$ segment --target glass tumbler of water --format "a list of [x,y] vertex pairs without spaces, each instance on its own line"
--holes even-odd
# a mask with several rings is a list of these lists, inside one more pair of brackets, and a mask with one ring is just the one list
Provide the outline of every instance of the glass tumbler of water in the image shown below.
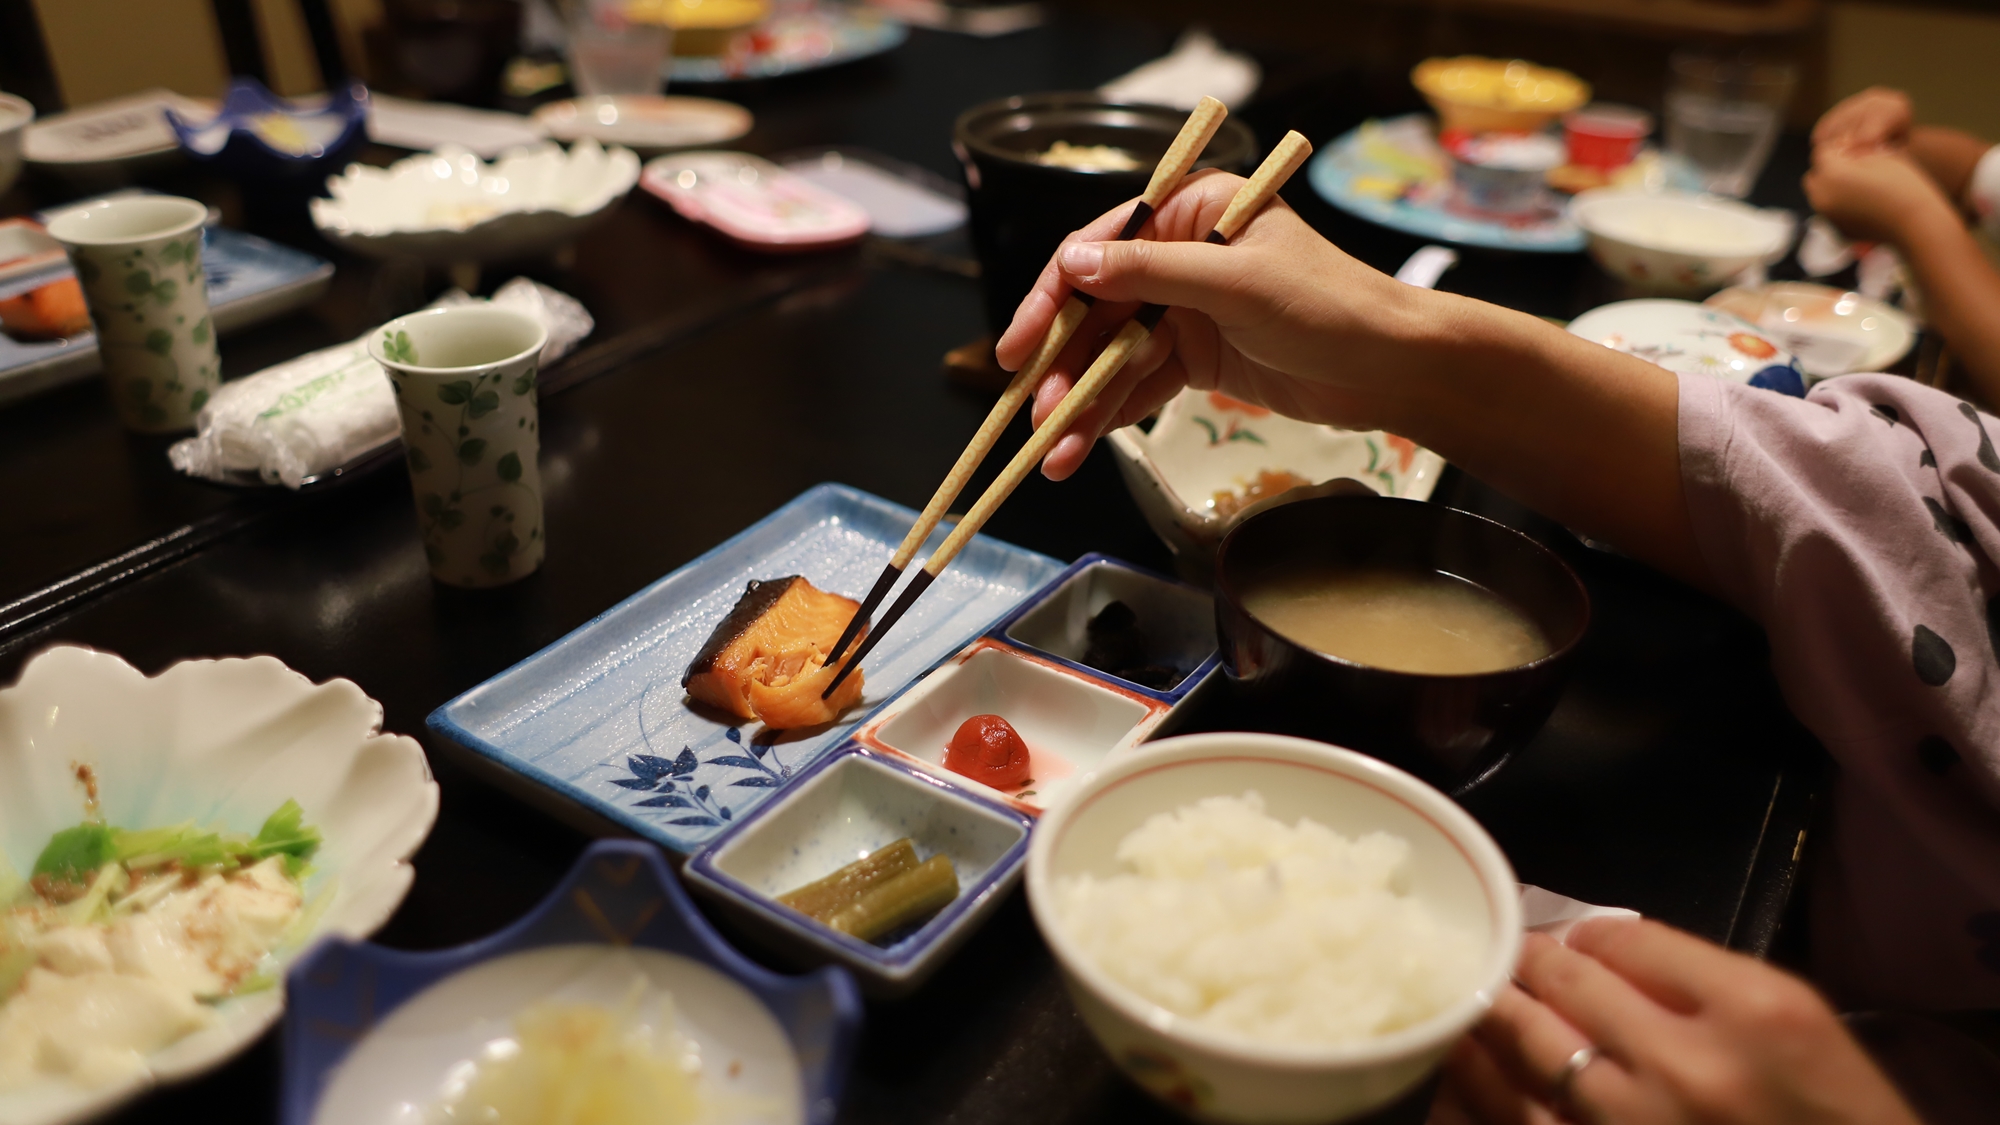
[[1691,52],[1678,52],[1671,58],[1669,87],[1665,99],[1667,149],[1690,163],[1707,191],[1740,198],[1749,194],[1770,155],[1796,80],[1796,68],[1789,63],[1752,61]]
[[671,43],[671,29],[663,24],[634,18],[632,7],[618,0],[576,0],[568,22],[568,61],[575,92],[584,97],[659,94],[664,82],[664,69]]

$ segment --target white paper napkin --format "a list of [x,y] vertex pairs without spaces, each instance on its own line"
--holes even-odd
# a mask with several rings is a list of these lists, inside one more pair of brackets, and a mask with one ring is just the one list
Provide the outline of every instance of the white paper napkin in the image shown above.
[[1519,884],[1523,927],[1524,931],[1545,933],[1559,941],[1566,942],[1568,934],[1579,923],[1591,917],[1642,917],[1638,912],[1625,908],[1600,906],[1573,899],[1533,885]]
[[368,125],[369,138],[378,143],[425,152],[447,144],[457,144],[488,160],[512,148],[538,143],[546,137],[546,130],[532,118],[509,113],[374,94],[369,98]]
[[1207,31],[1197,28],[1184,33],[1171,52],[1101,86],[1098,91],[1112,100],[1167,105],[1192,110],[1204,95],[1215,97],[1233,110],[1248,100],[1262,79],[1259,66],[1247,56],[1224,50]]
[[[312,352],[223,385],[197,417],[197,436],[176,442],[168,451],[169,461],[182,473],[227,482],[250,474],[267,483],[298,489],[306,480],[328,472],[398,438],[400,424],[393,391],[381,367],[367,354],[365,335],[355,341]],[[576,299],[525,278],[515,278],[497,291],[491,302],[535,317],[550,333],[540,360],[545,365],[571,349],[592,330],[593,320]],[[472,303],[478,300],[455,288],[441,296],[432,307]]]

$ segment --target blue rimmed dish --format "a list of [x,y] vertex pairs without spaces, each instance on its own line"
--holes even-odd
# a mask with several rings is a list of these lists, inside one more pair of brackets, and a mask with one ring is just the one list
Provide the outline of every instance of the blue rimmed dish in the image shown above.
[[[1062,801],[1078,779],[1146,739],[1169,713],[1169,704],[1125,688],[1103,676],[1055,662],[983,637],[888,703],[866,721],[857,736],[861,741],[962,788],[1005,802],[1024,813],[1037,814]],[[978,715],[1000,715],[1016,730],[1030,752],[1029,778],[1015,789],[1001,790],[946,769],[946,749],[963,723]]]
[[[1021,812],[851,742],[803,773],[788,790],[750,814],[689,861],[682,873],[692,887],[712,899],[753,938],[787,960],[802,963],[836,962],[854,970],[869,995],[894,998],[916,988],[980,926],[1020,877],[1033,820]],[[921,860],[940,853],[950,857],[959,881],[959,896],[933,918],[881,945],[834,930],[775,901],[777,896],[817,880],[903,837],[910,837]]]
[[206,120],[191,118],[168,106],[163,113],[190,160],[213,165],[229,174],[267,181],[283,181],[316,191],[327,172],[342,166],[365,141],[369,90],[359,83],[340,87],[323,96],[300,101],[278,97],[254,77],[232,78],[218,113]]
[[399,1120],[442,1097],[452,1074],[506,1034],[520,1008],[542,999],[585,1000],[615,1006],[640,975],[671,993],[676,1025],[701,1050],[705,1083],[724,1096],[746,1096],[777,1108],[759,1121],[830,1125],[856,1044],[863,1012],[853,979],[832,967],[800,977],[781,976],[752,963],[721,939],[693,905],[654,847],[635,841],[601,841],[587,850],[556,889],[524,918],[489,938],[455,949],[410,953],[339,939],[325,941],[296,963],[288,976],[282,1116],[286,1125],[322,1125]]
[[[989,636],[1048,658],[1094,678],[1106,678],[1131,691],[1173,704],[1185,698],[1219,667],[1213,599],[1206,591],[1095,551],[1085,555],[995,625]],[[1178,678],[1144,683],[1118,675],[1120,670],[1102,668],[1083,662],[1091,650],[1090,623],[1115,600],[1134,611],[1143,640],[1142,662],[1179,673]]]

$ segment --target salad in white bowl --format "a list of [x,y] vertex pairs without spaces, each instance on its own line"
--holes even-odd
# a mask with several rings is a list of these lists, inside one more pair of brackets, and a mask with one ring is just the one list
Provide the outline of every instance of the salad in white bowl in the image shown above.
[[30,659],[15,685],[0,690],[0,1125],[50,1125],[95,1116],[155,1083],[190,1076],[222,1062],[254,1040],[281,1014],[283,967],[321,935],[367,936],[387,920],[412,884],[411,856],[437,816],[438,792],[419,744],[381,731],[382,708],[345,679],[316,685],[271,657],[183,661],[150,678],[114,655],[60,646]]

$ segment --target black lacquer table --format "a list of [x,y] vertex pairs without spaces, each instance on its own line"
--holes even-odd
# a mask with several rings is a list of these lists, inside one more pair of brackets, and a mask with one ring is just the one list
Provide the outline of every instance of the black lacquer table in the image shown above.
[[[416,886],[378,940],[411,949],[475,940],[519,916],[552,886],[587,841],[587,821],[560,822],[492,788],[422,726],[431,709],[552,641],[823,479],[835,479],[919,508],[991,401],[944,378],[939,357],[984,332],[976,281],[922,264],[968,254],[949,237],[912,253],[867,246],[812,257],[768,258],[729,247],[637,193],[577,245],[573,263],[489,268],[486,287],[524,271],[585,301],[599,328],[577,355],[545,372],[542,463],[550,548],[539,574],[498,592],[458,592],[430,582],[399,462],[306,494],[226,489],[178,477],[164,460],[165,441],[124,435],[95,381],[0,409],[0,683],[42,646],[69,641],[117,652],[149,673],[187,657],[271,653],[313,679],[348,677],[385,705],[387,728],[424,738],[443,792],[440,821],[415,860]],[[1590,901],[1625,905],[1751,952],[1768,952],[1787,908],[1820,775],[1819,753],[1779,700],[1759,630],[1730,610],[1633,562],[1589,549],[1548,521],[1454,470],[1434,498],[1517,525],[1561,551],[1587,580],[1598,613],[1572,682],[1541,736],[1465,802],[1503,844],[1523,879]],[[1091,1043],[1017,894],[932,982],[902,1003],[872,1006],[841,1117],[852,1123],[1167,1120]],[[951,117],[974,102],[1023,91],[1090,87],[1166,50],[1172,31],[1063,15],[1051,26],[991,41],[917,32],[899,51],[843,68],[724,91],[759,115],[742,147],[767,154],[818,143],[865,146],[957,178],[948,143]],[[335,287],[313,307],[222,342],[231,376],[350,337],[435,295],[444,279],[337,254],[295,213],[184,171],[156,184],[218,202],[232,221],[337,260]],[[1165,571],[1170,565],[1101,449],[1070,482],[1031,479],[987,527],[990,534],[1066,560],[1096,549]],[[1266,97],[1242,112],[1266,145],[1291,126],[1322,142],[1369,115],[1413,109],[1415,98],[1381,76],[1325,73],[1303,58],[1267,58]],[[1443,286],[1544,315],[1568,316],[1615,296],[1584,258],[1468,253]],[[142,1098],[118,1120],[274,1121],[280,1052],[272,1035],[213,1074]],[[1391,271],[1419,242],[1348,219],[1315,199],[1301,177],[1285,195],[1314,225],[1369,264]],[[1802,150],[1792,138],[1765,179],[1763,201],[1796,205]],[[1197,729],[1255,726],[1223,699],[1192,717]],[[15,189],[0,214],[61,200],[61,189],[45,183]],[[1388,1116],[1422,1116],[1414,1100]]]

